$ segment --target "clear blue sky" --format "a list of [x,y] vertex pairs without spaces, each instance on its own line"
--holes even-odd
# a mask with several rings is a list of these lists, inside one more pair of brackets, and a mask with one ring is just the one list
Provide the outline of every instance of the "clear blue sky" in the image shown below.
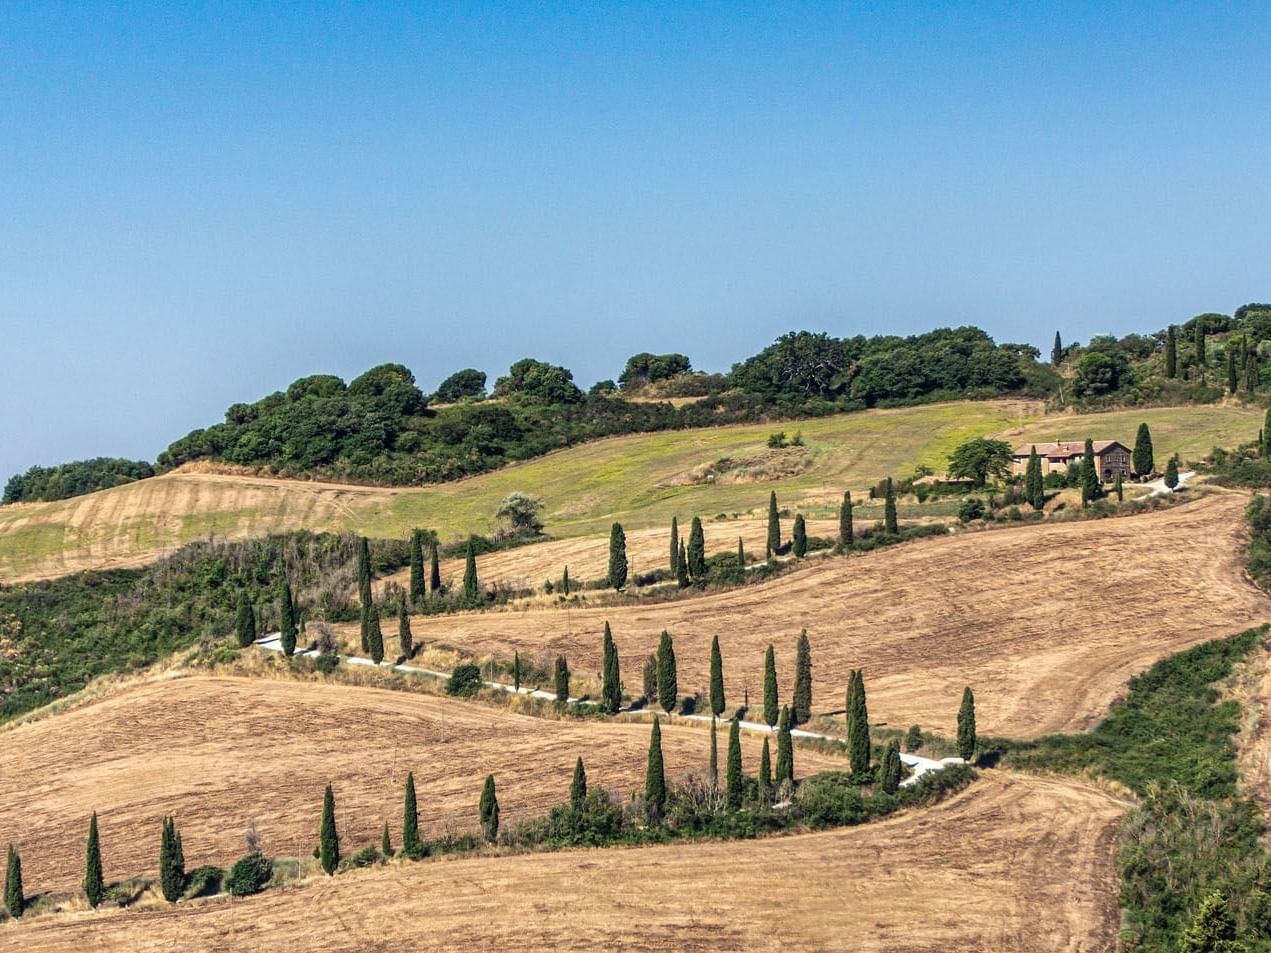
[[681,349],[702,369],[723,369],[792,328],[868,334],[974,322],[1000,338],[1046,345],[1057,327],[1070,340],[1105,331],[1153,330],[1196,313],[1271,298],[1271,8],[1266,4],[1141,3],[879,4],[171,4],[8,2],[0,6],[0,329],[6,356],[0,399],[0,479],[29,465],[104,454],[151,458],[173,438],[218,420],[229,402],[254,399],[312,372],[352,375],[385,360],[408,364],[426,391],[452,370],[472,364],[494,376],[525,354],[567,364],[582,385],[617,374],[630,352]]

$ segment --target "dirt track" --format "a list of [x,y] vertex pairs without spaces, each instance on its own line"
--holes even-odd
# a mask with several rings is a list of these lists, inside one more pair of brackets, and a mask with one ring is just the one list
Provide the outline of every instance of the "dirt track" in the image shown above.
[[913,723],[951,735],[963,686],[974,686],[981,732],[1022,736],[1087,728],[1103,714],[1131,674],[1183,647],[1271,619],[1271,600],[1243,577],[1243,494],[1212,495],[1187,505],[1134,517],[1022,527],[927,540],[859,556],[827,559],[767,584],[644,607],[489,612],[413,619],[415,637],[510,658],[514,650],[544,662],[563,651],[575,672],[598,672],[603,623],[610,620],[628,686],[638,683],[640,662],[667,628],[675,639],[681,693],[706,686],[710,638],[720,636],[730,703],[739,704],[746,686],[753,704],[761,698],[763,649],[774,642],[783,699],[791,692],[797,632],[806,625],[812,645],[815,711],[840,710],[850,668],[865,668],[872,720],[903,726]]
[[701,951],[729,950],[980,951],[1104,951],[1113,949],[1116,923],[1115,832],[1123,806],[1097,791],[1064,782],[990,773],[961,794],[938,806],[859,828],[746,842],[711,842],[638,849],[606,849],[402,865],[314,881],[243,901],[219,900],[175,910],[115,911],[31,920],[8,932],[23,950],[74,953],[88,949],[282,951],[358,951],[523,949]]
[[[364,688],[255,679],[191,678],[149,683],[95,703],[5,732],[3,772],[0,776],[0,844],[14,843],[22,852],[26,887],[32,892],[75,887],[81,877],[87,816],[98,810],[107,879],[155,872],[160,819],[174,812],[181,827],[188,866],[229,863],[241,855],[245,823],[254,817],[267,853],[291,856],[314,847],[324,784],[333,783],[344,846],[350,850],[375,842],[386,819],[396,842],[400,831],[402,788],[407,770],[415,771],[424,836],[436,836],[446,822],[459,832],[476,828],[476,808],[486,773],[495,773],[504,823],[513,823],[565,801],[576,757],[583,755],[591,784],[624,793],[642,787],[650,728],[644,724],[550,721],[444,698]],[[708,732],[695,726],[664,726],[664,752],[670,776],[707,768]],[[795,759],[799,773],[840,767],[840,760],[800,750]],[[745,734],[743,751],[747,771],[757,770],[761,741]]]

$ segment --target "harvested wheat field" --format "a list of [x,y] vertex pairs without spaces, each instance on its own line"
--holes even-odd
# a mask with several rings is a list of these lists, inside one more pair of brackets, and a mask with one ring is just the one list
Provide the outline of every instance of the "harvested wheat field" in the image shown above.
[[1271,619],[1271,600],[1243,576],[1244,494],[1215,493],[1194,502],[1137,516],[1009,528],[926,539],[858,556],[825,558],[769,583],[651,605],[571,610],[547,608],[415,618],[414,637],[510,659],[514,650],[538,661],[566,653],[575,672],[599,671],[602,624],[610,621],[629,687],[637,683],[640,661],[653,650],[663,628],[674,635],[681,693],[706,688],[710,639],[720,636],[730,704],[761,700],[763,654],[768,642],[775,644],[782,697],[790,697],[797,632],[806,625],[812,649],[815,711],[841,710],[850,669],[864,667],[872,719],[901,727],[915,723],[951,736],[964,685],[975,689],[980,732],[1018,736],[1087,728],[1103,714],[1130,675],[1181,648]]
[[173,949],[351,951],[499,949],[710,951],[718,950],[989,951],[1112,951],[1117,923],[1115,836],[1123,805],[1093,789],[1054,780],[991,773],[940,805],[862,827],[745,842],[708,842],[636,849],[608,849],[404,864],[309,882],[237,903],[222,899],[172,910],[113,911],[35,919],[9,929],[23,950],[72,953],[101,948],[159,952]]
[[[228,864],[242,853],[245,823],[255,818],[266,853],[293,856],[315,846],[324,784],[333,783],[343,844],[350,851],[377,841],[383,822],[399,837],[403,786],[407,771],[415,771],[424,836],[436,836],[444,823],[461,832],[477,828],[477,803],[486,773],[495,774],[504,821],[512,824],[566,800],[576,757],[583,755],[591,784],[624,793],[642,787],[650,728],[643,724],[543,720],[455,699],[330,684],[200,677],[148,683],[81,708],[15,728],[4,735],[4,770],[0,778],[0,843],[13,842],[22,852],[26,885],[33,891],[73,888],[81,878],[88,813],[98,810],[107,879],[117,879],[156,870],[159,825],[166,812],[178,817],[190,870],[203,863]],[[707,767],[708,731],[689,725],[666,725],[663,736],[666,765],[673,775]],[[840,759],[801,750],[796,759],[800,774],[842,766]],[[744,735],[744,756],[750,770],[757,770],[761,740]]]

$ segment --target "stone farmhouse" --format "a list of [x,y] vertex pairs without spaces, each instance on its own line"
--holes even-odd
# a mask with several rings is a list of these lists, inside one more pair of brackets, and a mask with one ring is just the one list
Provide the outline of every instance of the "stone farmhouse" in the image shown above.
[[[1113,440],[1097,440],[1092,442],[1096,466],[1103,481],[1113,481],[1118,473],[1127,479],[1131,476],[1131,450],[1121,443]],[[1034,445],[1041,460],[1043,476],[1052,472],[1064,472],[1072,464],[1081,460],[1084,455],[1084,441],[1059,441]],[[1013,449],[1012,458],[1012,473],[1025,474],[1033,444]]]

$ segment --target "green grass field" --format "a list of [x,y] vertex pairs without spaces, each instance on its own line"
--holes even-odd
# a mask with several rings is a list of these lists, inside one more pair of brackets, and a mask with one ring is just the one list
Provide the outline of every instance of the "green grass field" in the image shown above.
[[[993,401],[871,411],[795,423],[730,426],[612,438],[558,452],[463,481],[420,488],[388,489],[192,474],[167,475],[70,500],[0,508],[0,580],[33,578],[110,565],[135,565],[207,533],[239,539],[296,529],[351,530],[378,537],[404,537],[412,527],[434,527],[446,538],[493,529],[499,500],[516,490],[543,498],[548,532],[559,537],[604,534],[615,519],[632,529],[668,524],[671,516],[764,513],[769,491],[775,489],[782,505],[828,516],[845,488],[858,493],[885,475],[906,476],[920,463],[942,472],[948,452],[969,436],[996,435],[1015,444],[1058,439],[1109,438],[1132,444],[1139,422],[1150,423],[1158,461],[1177,451],[1186,457],[1255,437],[1262,422],[1262,410],[1234,405],[1152,409],[1044,417],[1038,403]],[[694,471],[722,460],[762,461],[768,458],[767,439],[776,430],[802,434],[805,448],[786,452],[802,464],[776,480],[691,482]]]

